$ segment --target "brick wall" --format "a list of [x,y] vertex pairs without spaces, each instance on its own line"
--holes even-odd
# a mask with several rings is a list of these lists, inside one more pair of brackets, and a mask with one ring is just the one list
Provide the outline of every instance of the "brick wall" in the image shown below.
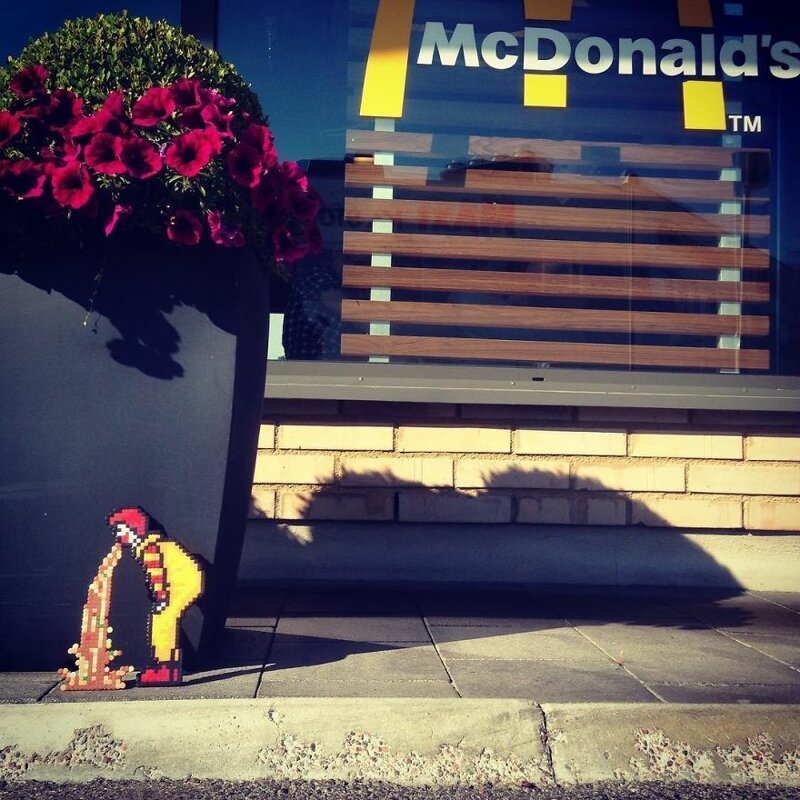
[[267,403],[255,471],[251,517],[255,519],[449,523],[523,523],[559,525],[676,527],[736,531],[800,531],[800,420],[797,415],[704,411],[456,405],[331,401],[272,401]]

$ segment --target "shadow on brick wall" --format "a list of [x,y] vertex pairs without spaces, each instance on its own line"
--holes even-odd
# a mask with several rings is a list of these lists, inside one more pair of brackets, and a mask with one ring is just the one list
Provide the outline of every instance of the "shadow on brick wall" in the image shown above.
[[[733,575],[684,535],[668,531],[666,522],[648,510],[643,518],[630,496],[590,481],[571,491],[562,474],[535,469],[503,468],[487,461],[487,472],[473,477],[483,488],[430,487],[388,472],[342,472],[335,483],[310,492],[284,488],[293,519],[265,519],[250,527],[249,540],[260,539],[262,563],[270,564],[263,577],[243,586],[233,607],[226,649],[227,666],[243,663],[235,652],[254,644],[268,646],[265,679],[294,680],[300,668],[334,663],[352,655],[394,650],[412,643],[391,640],[411,636],[404,626],[420,620],[449,629],[459,642],[486,638],[488,628],[498,633],[558,630],[578,624],[584,629],[616,623],[675,628],[681,630],[708,629],[708,612],[715,628],[746,624],[749,612],[725,601],[742,594]],[[687,571],[686,587],[631,586],[648,580],[626,580],[623,547],[634,545],[656,575],[658,568],[678,575],[682,564]],[[277,620],[277,630],[255,630],[257,620]],[[649,525],[631,526],[631,519],[646,518]],[[691,609],[702,606],[700,618]]]

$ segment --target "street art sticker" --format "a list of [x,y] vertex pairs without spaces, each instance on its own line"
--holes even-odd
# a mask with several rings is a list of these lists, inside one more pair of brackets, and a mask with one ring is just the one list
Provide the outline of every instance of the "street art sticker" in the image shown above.
[[176,541],[169,539],[161,530],[155,530],[147,513],[139,507],[126,507],[113,511],[106,520],[116,538],[110,552],[102,560],[97,575],[91,583],[83,610],[80,640],[67,651],[76,657],[75,669],[59,669],[59,675],[63,680],[61,690],[109,690],[126,688],[124,678],[137,670],[132,664],[111,668],[110,663],[123,654],[114,648],[112,642],[113,629],[109,623],[113,597],[112,590],[114,571],[127,549],[143,571],[151,602],[150,611],[142,624],[147,626],[149,647],[149,662],[140,666],[136,682],[141,686],[161,686],[180,685],[182,678],[182,654],[179,646],[180,624],[183,614],[203,593],[204,575],[198,560]]

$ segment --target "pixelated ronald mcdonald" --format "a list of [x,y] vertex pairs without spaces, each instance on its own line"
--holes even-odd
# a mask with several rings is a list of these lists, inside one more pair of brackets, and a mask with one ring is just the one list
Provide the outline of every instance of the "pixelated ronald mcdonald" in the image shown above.
[[179,647],[180,621],[185,610],[201,596],[203,589],[203,571],[196,559],[177,542],[166,537],[162,532],[150,530],[150,520],[146,513],[139,507],[125,507],[114,512],[106,519],[117,540],[122,546],[131,548],[132,555],[144,569],[153,605],[149,622],[150,643],[152,662],[139,673],[137,682],[145,686],[179,685],[182,678],[182,655]]

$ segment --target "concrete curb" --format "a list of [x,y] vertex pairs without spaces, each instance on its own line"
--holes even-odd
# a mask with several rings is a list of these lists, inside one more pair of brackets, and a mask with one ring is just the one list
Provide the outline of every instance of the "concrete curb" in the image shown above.
[[381,780],[407,785],[591,783],[600,780],[690,780],[706,782],[800,784],[800,717],[795,706],[608,704],[549,704],[541,707],[525,700],[449,699],[278,698],[259,700],[94,701],[59,705],[5,705],[0,720],[0,778],[11,781],[34,779],[77,783],[99,777],[108,779],[197,778],[250,779],[344,779]]

